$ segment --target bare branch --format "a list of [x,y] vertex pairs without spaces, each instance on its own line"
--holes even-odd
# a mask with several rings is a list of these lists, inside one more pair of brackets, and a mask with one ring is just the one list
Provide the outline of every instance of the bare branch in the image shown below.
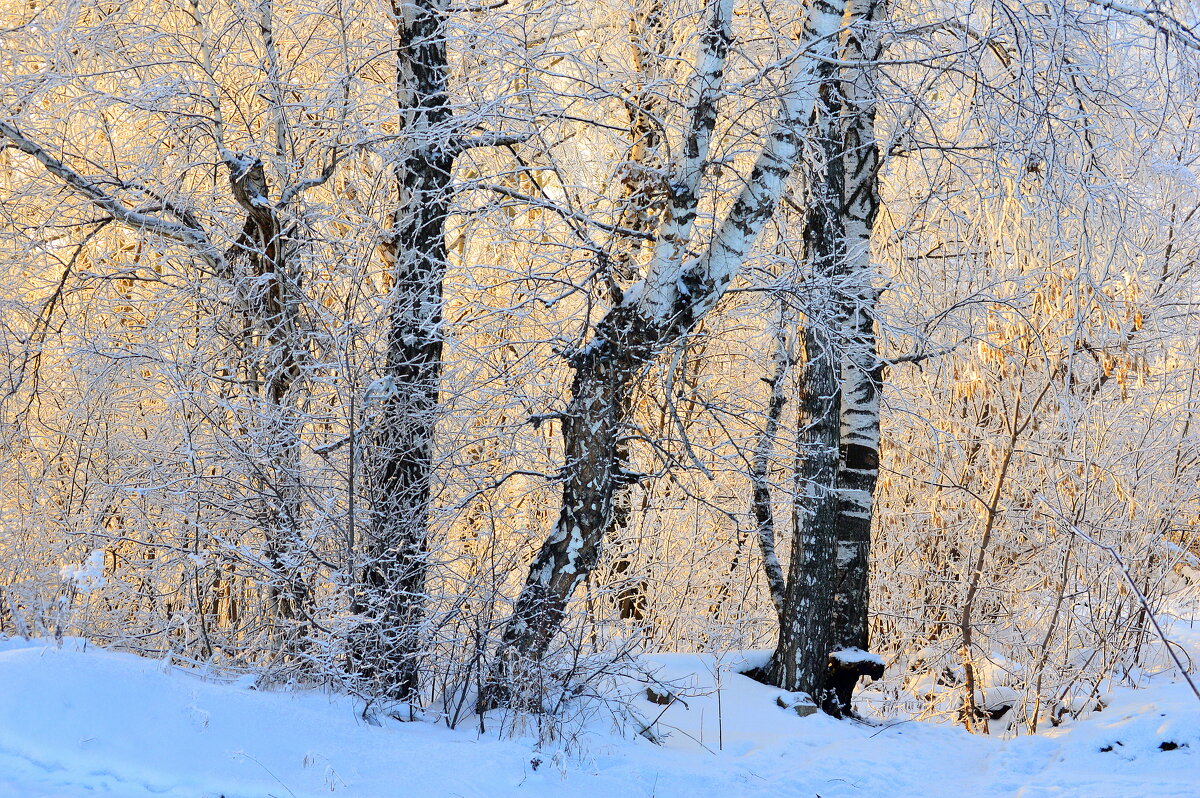
[[1109,0],[1088,0],[1092,5],[1140,20],[1156,31],[1169,38],[1173,38],[1190,49],[1200,51],[1200,34],[1195,29],[1157,7],[1142,9]]
[[109,215],[117,222],[133,229],[144,230],[181,243],[193,250],[211,266],[219,269],[223,264],[223,257],[203,230],[148,214],[129,207],[105,191],[94,181],[83,176],[46,151],[43,147],[25,136],[16,127],[0,121],[0,135],[11,142],[11,146],[37,160],[47,171]]
[[573,211],[553,202],[528,195],[501,185],[489,183],[476,183],[471,188],[490,191],[524,202],[537,207],[552,211],[566,219],[578,221],[605,231],[650,241],[657,240],[652,233],[621,227],[596,220],[578,211]]
[[891,367],[903,364],[914,364],[919,365],[927,360],[939,358],[952,353],[966,342],[960,341],[946,347],[934,350],[911,352],[906,354],[883,359],[880,364],[884,367]]

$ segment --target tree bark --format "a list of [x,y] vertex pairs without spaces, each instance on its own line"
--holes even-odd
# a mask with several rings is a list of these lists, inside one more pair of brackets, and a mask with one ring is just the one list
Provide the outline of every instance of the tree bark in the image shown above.
[[843,167],[837,123],[841,100],[833,79],[832,65],[821,65],[821,100],[814,129],[820,162],[810,177],[804,240],[816,290],[808,299],[803,334],[805,360],[800,382],[799,432],[796,457],[793,540],[777,645],[767,672],[770,682],[786,690],[806,693],[816,702],[823,703],[829,652],[835,559],[834,546],[838,504],[841,386],[841,358],[834,344],[845,322],[835,283],[845,261],[845,233],[842,206]]
[[598,562],[602,531],[608,528],[613,512],[614,493],[627,478],[622,471],[617,449],[628,407],[629,387],[652,357],[657,343],[647,339],[629,308],[620,308],[602,322],[595,341],[576,359],[571,400],[562,416],[565,463],[562,470],[563,486],[562,508],[554,532],[537,554],[503,639],[500,656],[539,659],[562,623],[568,599]]
[[[878,188],[879,152],[874,133],[877,67],[881,46],[876,26],[886,13],[886,0],[852,0],[847,12],[852,21],[842,43],[842,61],[858,65],[843,68],[851,73],[842,83],[844,99],[841,124],[843,172],[843,208],[846,250],[843,296],[847,304],[842,376],[842,433],[836,530],[836,571],[833,596],[831,646],[833,650],[856,649],[868,652],[869,564],[874,491],[878,480],[880,432],[880,399],[883,367],[878,356],[874,326],[877,298],[871,261],[871,239],[879,204]],[[860,659],[853,663],[831,663],[828,711],[838,715],[850,714],[853,690],[859,678],[878,666]]]
[[715,123],[725,61],[732,38],[730,0],[716,0],[701,38],[698,74],[690,105],[691,119],[658,240],[646,277],[631,287],[598,325],[594,339],[573,359],[572,399],[561,415],[565,457],[562,504],[555,528],[535,557],[511,618],[502,636],[491,676],[477,705],[481,712],[509,699],[511,686],[529,662],[540,659],[561,626],[571,594],[597,563],[603,533],[611,519],[614,489],[626,478],[618,464],[617,441],[628,410],[631,384],[665,347],[690,331],[724,294],[765,222],[771,217],[798,153],[800,136],[815,106],[815,65],[826,63],[832,51],[831,38],[841,21],[845,0],[815,2],[800,37],[810,55],[797,61],[782,99],[783,108],[739,196],[699,258],[685,257],[698,207],[701,180]]
[[370,517],[356,611],[367,619],[355,634],[352,659],[357,674],[374,681],[376,690],[393,699],[414,702],[418,691],[428,558],[428,535],[433,467],[434,430],[437,421],[443,345],[443,282],[448,262],[444,228],[452,198],[450,184],[455,155],[452,113],[447,96],[448,66],[445,35],[446,4],[441,0],[396,1],[392,8],[398,29],[396,90],[405,147],[396,166],[397,207],[390,236],[381,247],[391,276],[385,361],[374,398],[378,400],[376,423],[363,453],[370,489]]

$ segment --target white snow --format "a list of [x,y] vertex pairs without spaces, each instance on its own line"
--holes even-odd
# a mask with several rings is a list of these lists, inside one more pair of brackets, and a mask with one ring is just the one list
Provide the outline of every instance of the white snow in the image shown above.
[[844,664],[862,663],[867,662],[883,666],[885,661],[877,654],[866,651],[860,648],[846,648],[831,653],[830,657],[839,661]]
[[745,656],[661,655],[645,658],[674,699],[666,706],[648,701],[640,684],[634,706],[666,743],[660,747],[635,734],[615,735],[611,721],[595,716],[570,754],[497,733],[494,718],[486,734],[421,722],[368,726],[354,700],[321,694],[255,691],[247,683],[221,684],[164,662],[98,650],[79,641],[0,641],[0,798],[74,798],[78,796],[189,798],[501,796],[765,796],[784,798],[1017,796],[1194,798],[1200,795],[1200,705],[1184,684],[1162,674],[1147,689],[1116,692],[1105,711],[1069,726],[1011,740],[972,736],[955,727],[901,720],[874,726],[815,715],[801,718],[775,701],[792,697],[735,673],[748,665]]
[[104,559],[105,555],[103,549],[92,552],[86,560],[81,563],[64,565],[60,569],[60,577],[63,581],[73,583],[78,591],[86,593],[104,586]]

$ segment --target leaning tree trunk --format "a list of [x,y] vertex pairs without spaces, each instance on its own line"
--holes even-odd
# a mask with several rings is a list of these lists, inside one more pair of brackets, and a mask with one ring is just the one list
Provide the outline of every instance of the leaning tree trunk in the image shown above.
[[617,449],[627,411],[630,385],[653,355],[650,341],[638,341],[642,336],[633,313],[612,313],[598,332],[598,339],[576,359],[571,401],[562,415],[564,455],[562,508],[554,532],[538,552],[503,638],[498,656],[501,668],[487,695],[481,697],[484,706],[509,697],[509,682],[521,674],[523,660],[540,660],[563,621],[568,600],[598,562],[602,534],[612,519],[614,495],[623,479]]
[[511,687],[528,663],[541,658],[561,626],[570,596],[597,563],[603,534],[612,519],[614,489],[627,478],[620,467],[616,449],[634,381],[668,345],[692,330],[728,289],[762,227],[772,215],[799,151],[799,139],[814,107],[817,65],[829,62],[832,39],[841,22],[844,0],[814,2],[800,37],[806,57],[796,61],[782,97],[783,112],[776,121],[743,188],[699,257],[686,257],[700,201],[700,189],[716,119],[726,58],[732,38],[732,0],[715,0],[710,19],[700,38],[700,62],[690,107],[691,117],[663,220],[659,225],[656,249],[644,279],[632,286],[599,324],[593,340],[573,358],[572,398],[561,415],[565,457],[561,513],[553,531],[536,556],[497,651],[495,667],[477,705],[481,712],[511,698]]
[[382,247],[391,278],[386,345],[374,430],[364,454],[371,509],[356,611],[368,620],[356,631],[351,660],[358,674],[372,681],[376,691],[391,698],[413,702],[417,692],[428,561],[428,532],[433,464],[433,444],[443,351],[442,286],[448,262],[444,229],[451,199],[450,183],[454,160],[452,114],[447,95],[448,67],[444,26],[448,10],[443,0],[418,0],[393,4],[398,36],[396,89],[406,147],[396,167],[398,200],[391,234]]
[[884,16],[886,0],[852,0],[847,13],[855,23],[845,33],[842,61],[857,65],[843,68],[851,73],[842,83],[844,96],[842,116],[843,207],[846,247],[843,288],[847,319],[842,368],[842,434],[836,533],[836,574],[834,586],[831,648],[850,655],[831,658],[827,710],[836,715],[850,714],[853,689],[862,675],[882,676],[882,667],[877,659],[862,655],[869,650],[868,623],[868,576],[875,489],[879,471],[880,405],[883,366],[878,356],[874,326],[877,297],[871,265],[871,239],[879,204],[878,189],[879,153],[874,134],[876,74],[881,45],[875,26]]

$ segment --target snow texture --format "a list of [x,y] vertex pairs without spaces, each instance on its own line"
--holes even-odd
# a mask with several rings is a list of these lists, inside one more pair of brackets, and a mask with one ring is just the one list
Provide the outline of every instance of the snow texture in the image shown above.
[[78,590],[85,593],[104,586],[104,551],[98,550],[92,552],[84,562],[77,564],[64,565],[60,569],[60,578],[66,582],[72,582]]
[[865,651],[859,648],[846,648],[831,653],[830,657],[844,664],[871,663],[883,666],[884,662],[879,655]]
[[[1189,798],[1200,796],[1200,712],[1186,686],[1165,674],[1151,679],[1146,689],[1117,692],[1103,712],[1069,726],[1011,740],[972,736],[957,728],[913,721],[867,725],[816,715],[802,718],[781,706],[789,696],[737,673],[757,662],[752,656],[657,655],[646,659],[674,692],[668,707],[638,697],[636,709],[666,742],[661,747],[635,735],[614,735],[608,722],[596,722],[586,733],[582,755],[565,756],[522,739],[475,731],[422,723],[367,725],[353,700],[323,694],[257,691],[247,683],[224,684],[161,661],[102,651],[74,639],[63,642],[0,640],[0,798],[73,798],[77,796],[204,798],[455,796],[471,797],[536,796],[770,796],[774,798],[993,796],[1055,796]],[[1188,642],[1193,650],[1200,644],[1200,628]]]

